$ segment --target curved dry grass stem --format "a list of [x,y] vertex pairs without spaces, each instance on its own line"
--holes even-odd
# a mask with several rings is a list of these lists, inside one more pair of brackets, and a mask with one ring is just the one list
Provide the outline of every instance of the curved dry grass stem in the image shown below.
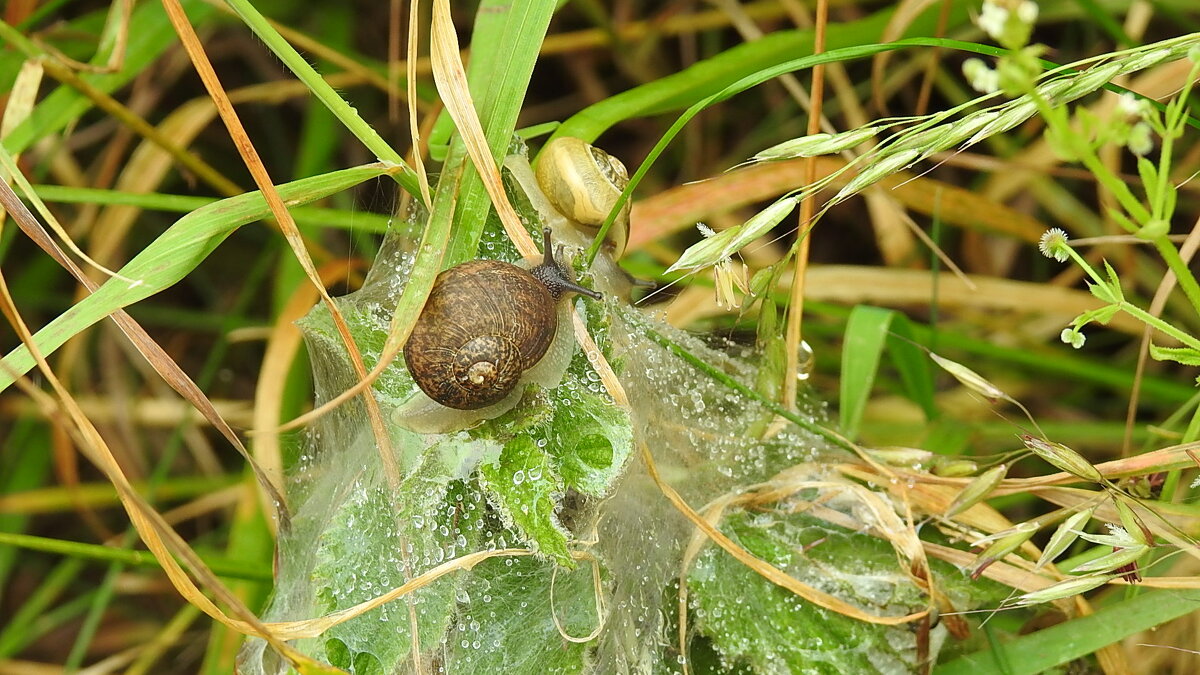
[[[339,309],[324,287],[292,217],[279,195],[256,150],[231,103],[182,7],[177,0],[163,0],[163,5],[184,47],[214,102],[220,115],[244,162],[251,173],[297,260],[329,309],[333,321],[349,355],[349,360],[359,378],[366,378],[366,371],[361,354]],[[381,459],[390,484],[399,486],[400,476],[378,404],[372,395],[365,393],[363,399],[370,425],[380,449]]]
[[[211,65],[178,0],[164,0],[163,4],[172,23],[242,157],[277,221],[297,260],[324,303],[347,351],[349,362],[360,382],[367,374],[362,355],[341,312],[323,284],[295,223],[283,202]],[[402,478],[379,405],[371,391],[362,392],[363,402],[385,477],[393,495],[399,495]],[[413,662],[418,673],[423,671],[420,659],[419,633],[415,608],[410,601],[408,608]],[[405,579],[411,575],[407,550],[402,537],[399,548]]]
[[[585,636],[579,637],[570,635],[562,624],[555,607],[555,587],[557,576],[560,566],[554,565],[552,569],[550,590],[551,612],[552,620],[559,634],[565,641],[580,644],[589,642],[599,636],[605,624],[606,613],[603,598],[603,590],[599,562],[594,556],[580,551],[579,556],[586,555],[586,559],[590,561],[593,580],[593,592],[596,604],[596,625],[592,632]],[[575,559],[581,559],[574,554]]]
[[808,586],[774,566],[755,556],[730,539],[691,507],[676,490],[662,479],[648,447],[644,441],[638,441],[638,447],[648,473],[656,485],[673,506],[694,524],[714,543],[764,578],[792,592],[811,603],[854,619],[869,623],[883,625],[899,625],[917,620],[929,615],[929,609],[907,615],[892,617],[879,616],[865,612],[833,596]]
[[[171,583],[184,599],[215,620],[243,634],[261,637],[295,663],[312,663],[311,659],[299,653],[273,634],[208,568],[188,545],[133,487],[106,442],[50,367],[37,347],[32,335],[13,303],[5,278],[0,273],[0,309],[9,320],[57,397],[57,400],[29,383],[27,379],[14,373],[14,380],[21,389],[43,407],[50,418],[66,417],[79,448],[105,475],[114,486],[133,526],[146,546],[159,562]],[[242,618],[233,618],[220,609],[194,582],[175,557],[183,561],[209,592]]]
[[[416,62],[419,43],[419,14],[420,4],[419,0],[410,0],[410,5],[408,39],[407,44],[407,64],[406,77],[409,123],[412,145],[412,159],[421,194],[427,209],[432,208],[433,203],[428,178],[424,166],[424,161],[421,149],[421,128],[418,122],[417,95],[416,85],[417,81]],[[400,0],[392,0],[398,12]],[[395,97],[390,97],[389,102],[394,101]]]
[[[268,479],[284,494],[283,465],[279,434],[272,432],[272,427],[281,417],[288,372],[301,348],[302,334],[295,322],[304,316],[320,298],[316,290],[310,285],[299,285],[288,300],[271,329],[263,356],[254,394],[252,425],[263,432],[252,437],[252,450]],[[321,274],[322,282],[328,287],[336,281],[347,277],[354,268],[350,260],[323,267]]]
[[[412,579],[404,584],[376,597],[345,609],[312,619],[296,621],[267,623],[267,627],[283,639],[289,640],[316,637],[330,628],[350,620],[431,584],[438,579],[452,572],[470,569],[487,559],[504,556],[533,556],[533,550],[522,548],[508,548],[490,551],[480,551],[452,559]],[[570,554],[574,560],[595,560],[593,555],[585,551],[575,551]]]
[[74,241],[66,230],[38,196],[10,155],[6,152],[0,152],[0,164],[7,179],[15,183],[29,199],[50,228],[59,238],[69,251],[75,254],[90,267],[102,273],[108,277],[128,283],[131,287],[141,285],[142,280],[128,278],[101,264],[86,254]]

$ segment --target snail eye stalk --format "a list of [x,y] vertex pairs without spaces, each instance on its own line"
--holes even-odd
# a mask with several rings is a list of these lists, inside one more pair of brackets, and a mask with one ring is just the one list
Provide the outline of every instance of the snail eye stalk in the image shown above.
[[556,299],[569,292],[587,296],[595,300],[599,300],[603,297],[601,293],[577,284],[570,279],[568,273],[554,258],[550,228],[543,228],[544,250],[543,263],[531,269],[530,273],[547,287],[552,296]]

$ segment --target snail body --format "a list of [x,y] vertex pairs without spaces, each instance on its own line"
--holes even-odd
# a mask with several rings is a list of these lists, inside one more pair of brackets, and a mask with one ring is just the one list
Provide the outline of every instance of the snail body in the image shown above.
[[558,330],[560,298],[573,291],[599,300],[600,294],[572,282],[567,271],[553,257],[549,228],[544,230],[545,251],[543,263],[528,270],[504,261],[475,259],[441,272],[404,348],[405,361],[416,384],[433,402],[458,410],[476,410],[494,406],[508,399],[526,372],[535,367],[550,349]]

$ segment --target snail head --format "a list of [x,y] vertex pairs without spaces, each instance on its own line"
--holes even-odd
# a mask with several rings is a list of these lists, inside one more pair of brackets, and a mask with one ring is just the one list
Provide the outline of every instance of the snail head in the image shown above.
[[543,228],[544,242],[544,257],[542,263],[529,270],[531,274],[547,287],[552,296],[556,299],[570,292],[577,293],[599,301],[603,294],[577,284],[572,280],[567,269],[556,260],[553,253],[553,247],[551,239],[551,228]]

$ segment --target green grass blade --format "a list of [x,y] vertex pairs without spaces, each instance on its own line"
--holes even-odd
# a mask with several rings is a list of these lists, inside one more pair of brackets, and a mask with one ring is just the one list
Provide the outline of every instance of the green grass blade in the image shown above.
[[[1200,590],[1150,590],[1135,597],[1103,607],[1091,615],[1075,619],[1016,639],[1008,643],[994,645],[985,651],[961,657],[935,668],[934,675],[985,675],[1007,673],[1018,675],[1040,673],[1086,655],[1137,632],[1150,629],[1160,624],[1200,609]],[[1196,649],[1196,643],[1174,645],[1186,649]],[[1005,663],[1009,668],[1002,670],[999,663]]]
[[[162,567],[154,555],[146,551],[139,551],[86,543],[19,534],[0,533],[0,545],[17,546],[27,549],[70,556],[74,559],[113,562],[139,567],[154,568]],[[214,557],[202,556],[208,566],[213,572],[222,577],[263,581],[270,581],[272,577],[271,571],[268,567],[256,568],[249,566],[243,561],[229,561]]]
[[[519,3],[489,0],[480,4],[472,34],[471,57],[467,71],[469,87],[490,149],[498,164],[502,162],[513,140],[516,124],[542,43],[556,4],[553,0]],[[474,258],[491,205],[490,199],[473,167],[467,166],[460,187],[454,220],[454,233],[443,264],[447,267]]]
[[[36,194],[45,202],[108,205],[129,205],[143,209],[169,212],[186,213],[217,202],[216,198],[158,193],[132,193],[105,189],[48,185],[33,185]],[[387,230],[391,216],[363,211],[301,206],[289,209],[297,224],[320,226],[382,234]]]
[[887,342],[889,327],[896,312],[866,305],[858,305],[852,310],[845,329],[841,366],[840,389],[840,427],[847,437],[853,439],[857,436],[862,417],[872,390],[882,354]]
[[[120,71],[112,73],[81,73],[80,77],[93,87],[104,92],[111,93],[125,85],[138,75],[146,71],[150,64],[176,43],[176,36],[160,3],[140,3],[131,16],[125,55]],[[31,115],[4,138],[3,145],[10,153],[17,154],[27,149],[35,142],[63,129],[93,107],[92,101],[71,88],[61,85],[36,106]],[[203,22],[214,13],[215,7],[201,0],[180,0],[193,23]],[[20,35],[8,35],[12,28],[0,22],[4,29],[0,34],[0,42],[17,45]]]
[[[137,286],[112,278],[90,295],[58,316],[34,336],[42,355],[49,355],[67,340],[115,311],[146,298],[178,282],[205,259],[228,236],[240,226],[268,217],[270,213],[260,192],[255,191],[217,202],[184,216],[120,270],[123,276],[141,281]],[[378,164],[343,170],[278,186],[281,197],[289,204],[307,203],[330,195],[395,170]],[[22,345],[3,359],[4,368],[0,372],[0,391],[11,385],[15,376],[26,372],[35,365],[26,348]]]
[[336,92],[307,61],[273,28],[262,14],[247,0],[229,0],[230,7],[235,10],[246,24],[271,50],[340,121],[357,138],[381,161],[392,163],[402,168],[394,177],[405,190],[419,198],[420,193],[415,172],[406,164],[401,156],[358,114],[357,110]]
[[[555,135],[576,136],[590,141],[621,120],[682,109],[720,93],[738,81],[778,65],[782,62],[812,53],[813,34],[812,30],[794,30],[773,33],[753,42],[746,43],[699,62],[681,71],[611,97],[588,107],[564,121]],[[826,52],[835,52],[879,41],[895,9],[885,9],[857,21],[829,25],[827,31]],[[909,36],[932,35],[936,29],[938,12],[926,12],[913,20],[906,32]],[[956,26],[967,18],[967,5],[956,2],[950,13],[948,26]]]

